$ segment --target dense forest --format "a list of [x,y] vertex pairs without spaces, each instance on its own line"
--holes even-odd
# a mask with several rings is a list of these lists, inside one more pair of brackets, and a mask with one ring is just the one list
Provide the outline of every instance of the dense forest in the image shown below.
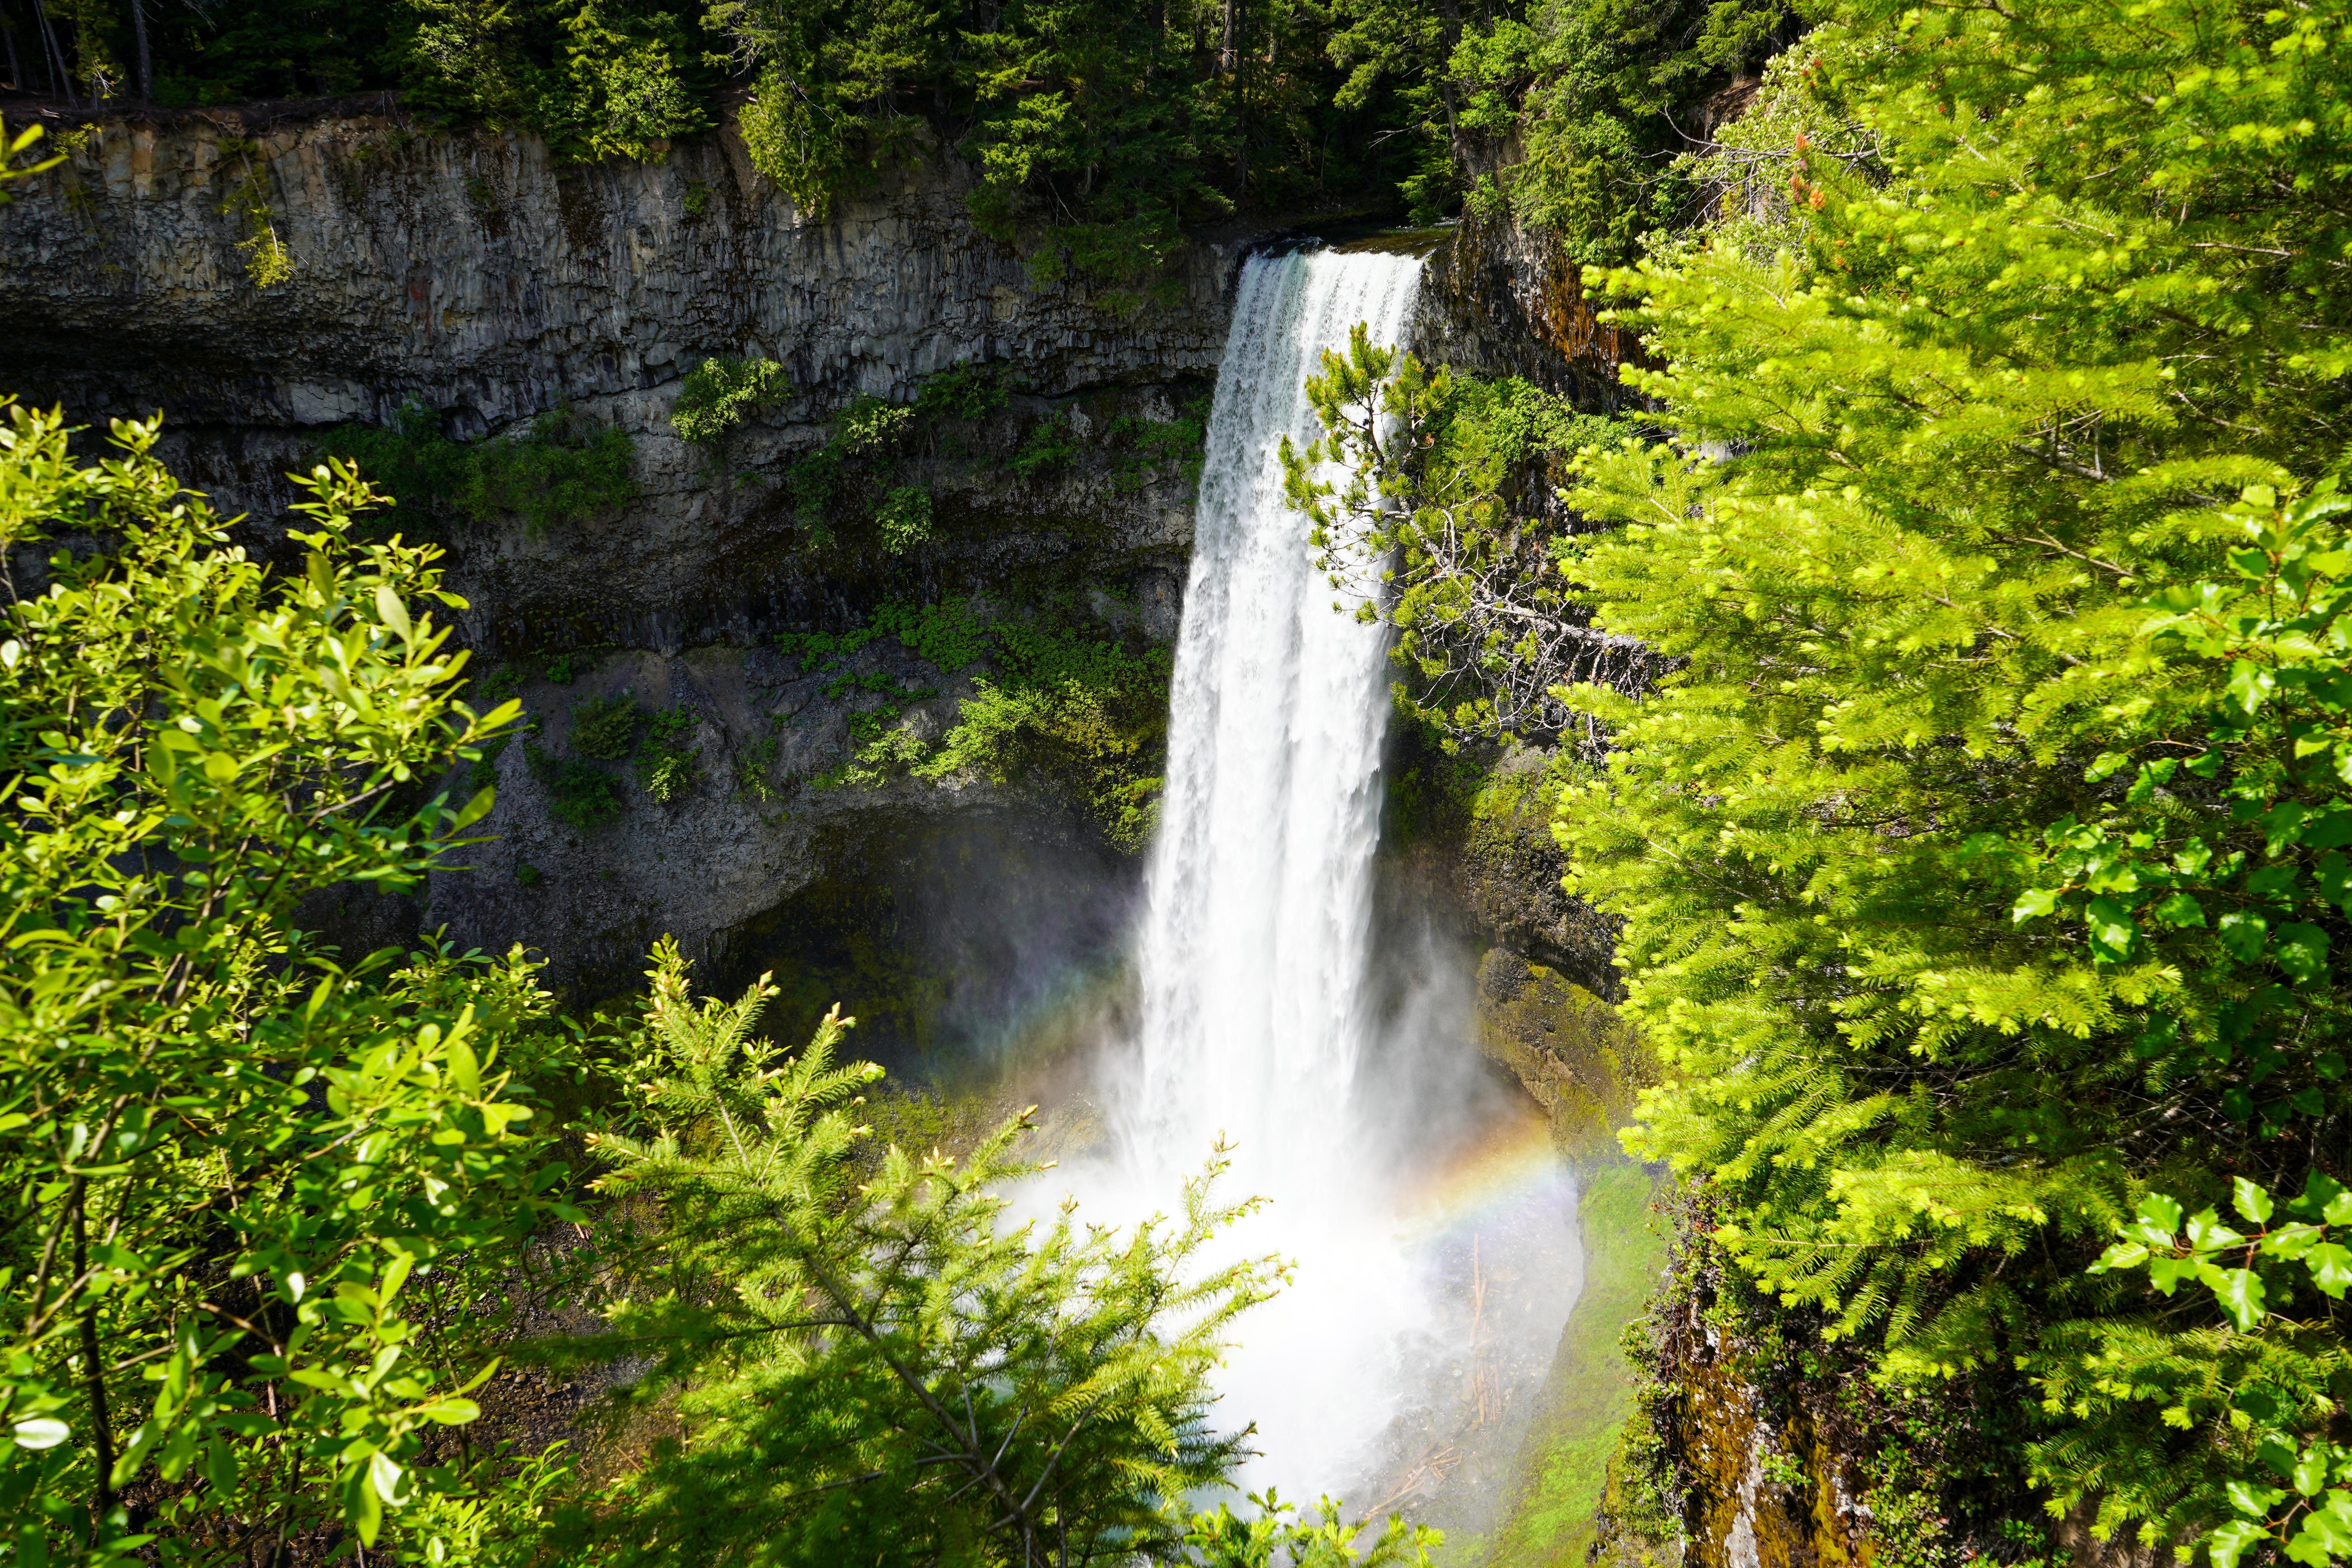
[[0,12],[19,90],[174,106],[393,90],[421,123],[472,121],[535,131],[563,159],[642,158],[732,113],[757,163],[804,209],[820,212],[886,159],[951,146],[980,172],[979,216],[995,230],[1042,224],[1055,242],[1051,261],[1129,282],[1150,277],[1181,241],[1182,227],[1234,213],[1364,210],[1427,223],[1454,212],[1474,183],[1502,200],[1492,171],[1531,148],[1508,197],[1600,260],[1628,259],[1633,237],[1688,201],[1667,167],[1706,128],[1706,102],[1801,30],[1797,13],[1779,0],[1649,5],[1588,0],[1543,12],[1373,0],[1189,0],[1139,7],[1111,0],[924,6],[898,0],[726,0],[708,5],[639,0],[410,0],[246,5],[8,0]]
[[[1497,759],[1532,750],[1570,890],[1617,920],[1625,1011],[1656,1063],[1624,1147],[1672,1173],[1679,1255],[1633,1353],[1651,1381],[1610,1494],[1628,1530],[1670,1538],[1680,1505],[1673,1329],[1686,1309],[1772,1378],[1838,1384],[1888,1436],[1868,1474],[1881,1563],[2069,1563],[2055,1527],[2216,1565],[2352,1560],[2352,580],[2345,386],[2352,369],[2352,5],[2046,0],[1924,6],[1564,0],[1482,10],[1410,0],[913,4],[911,0],[412,0],[398,5],[0,0],[19,91],[158,107],[388,91],[417,120],[530,130],[567,160],[647,159],[727,120],[792,203],[818,214],[894,159],[961,157],[983,228],[1045,237],[1033,267],[1147,290],[1200,225],[1297,215],[1509,224],[1581,268],[1587,299],[1641,342],[1614,413],[1434,364],[1361,335],[1310,384],[1327,437],[1290,458],[1302,542],[1396,628],[1397,705],[1472,798]],[[1213,1367],[1280,1275],[1275,1258],[1202,1273],[1200,1249],[1252,1201],[1208,1168],[1139,1235],[1011,1223],[1023,1117],[954,1158],[898,1146],[840,1017],[785,1050],[759,1035],[767,986],[710,1001],[667,943],[629,1007],[567,1016],[523,953],[329,952],[295,924],[306,894],[357,881],[406,887],[463,845],[491,803],[438,793],[520,721],[469,683],[433,549],[364,526],[388,499],[340,462],[309,475],[297,573],[250,561],[154,455],[155,426],[118,423],[102,455],[53,414],[10,404],[0,435],[0,523],[11,562],[57,550],[36,593],[12,583],[0,655],[0,1043],[7,1311],[0,1499],[17,1562],[1285,1563],[1421,1562],[1443,1546],[1403,1524],[1193,1504],[1240,1457],[1211,1423]],[[505,1362],[612,1367],[628,1465],[478,1446],[478,1394]],[[551,1310],[595,1310],[608,1333],[535,1336]]]

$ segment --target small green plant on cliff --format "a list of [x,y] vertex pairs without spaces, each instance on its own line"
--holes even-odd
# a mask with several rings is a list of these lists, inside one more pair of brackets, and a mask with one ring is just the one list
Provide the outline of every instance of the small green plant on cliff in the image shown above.
[[700,748],[684,744],[699,724],[699,718],[690,710],[681,707],[648,714],[645,740],[636,752],[635,764],[643,787],[658,803],[668,804],[687,794],[700,778]]
[[1050,470],[1067,466],[1077,455],[1077,442],[1067,416],[1056,410],[1042,416],[1024,437],[1018,447],[1005,461],[1006,469],[1024,483],[1033,482]]
[[[814,672],[828,674],[827,695],[835,699],[851,689],[875,689],[888,699],[879,710],[852,716],[853,755],[816,781],[821,786],[871,785],[905,770],[928,780],[971,773],[1000,781],[1034,768],[1064,777],[1081,792],[1114,842],[1134,849],[1147,841],[1156,819],[1160,762],[1164,753],[1170,651],[1155,644],[1137,653],[1121,641],[1053,617],[984,619],[961,599],[922,607],[892,602],[878,607],[866,626],[841,634],[785,634],[777,640]],[[884,635],[948,674],[987,659],[992,668],[976,677],[977,691],[961,702],[958,721],[934,746],[925,746],[897,723],[905,703],[934,693],[903,689],[890,677],[851,674],[848,659]]]
[[732,763],[732,772],[739,795],[761,804],[769,804],[779,798],[781,792],[769,776],[779,760],[781,745],[777,737],[772,733],[746,745],[739,751]]
[[1155,826],[1165,746],[1167,690],[1171,670],[1168,650],[1155,645],[1138,654],[1116,640],[1076,629],[1005,620],[992,627],[994,674],[977,677],[977,692],[961,702],[958,722],[912,771],[933,780],[970,773],[1002,782],[1027,768],[1065,776],[1079,789],[1114,844],[1139,850]]
[[640,713],[635,700],[625,693],[589,698],[573,708],[570,743],[581,756],[614,762],[627,757],[634,749]]
[[600,427],[562,409],[541,416],[518,433],[462,444],[446,437],[435,412],[413,401],[395,413],[390,429],[360,424],[339,426],[323,438],[324,448],[353,459],[390,488],[398,502],[391,520],[413,534],[429,529],[436,515],[453,515],[487,524],[509,514],[520,516],[533,534],[583,521],[625,504],[638,493],[630,474],[633,445],[625,432],[612,426]]
[[772,360],[718,357],[706,359],[685,377],[670,421],[673,431],[684,441],[704,447],[714,447],[729,433],[755,414],[772,406],[791,395],[791,381],[780,363]]
[[929,492],[919,488],[902,487],[891,489],[875,514],[875,526],[886,552],[895,555],[906,553],[930,541],[933,511],[932,499]]
[[1121,449],[1113,475],[1113,485],[1123,490],[1136,491],[1172,468],[1190,484],[1197,483],[1203,460],[1210,398],[1202,397],[1184,404],[1170,420],[1120,415],[1110,421],[1109,435],[1114,447]]
[[236,247],[246,255],[246,272],[257,289],[266,289],[291,278],[295,269],[291,256],[277,231],[274,214],[268,202],[262,171],[253,161],[261,149],[257,142],[230,137],[220,142],[217,156],[224,164],[234,159],[242,163],[242,175],[229,187],[218,207],[221,214],[238,218],[244,236]]
[[619,816],[623,805],[619,782],[611,773],[582,760],[559,757],[536,744],[525,742],[525,761],[531,773],[548,793],[548,813],[558,821],[582,830],[593,829]]
[[941,426],[980,418],[1006,402],[1005,373],[964,361],[924,379],[911,403],[898,404],[862,392],[833,415],[825,445],[790,464],[784,479],[796,518],[813,546],[827,550],[836,542],[832,521],[843,513],[857,519],[887,554],[899,555],[919,548],[931,539],[936,504],[929,489],[898,483],[902,458],[927,441],[937,444]]
[[975,361],[963,361],[929,376],[922,383],[914,405],[918,414],[937,418],[975,420],[1004,406],[1008,400],[1007,382],[1012,369],[1006,365],[990,366]]

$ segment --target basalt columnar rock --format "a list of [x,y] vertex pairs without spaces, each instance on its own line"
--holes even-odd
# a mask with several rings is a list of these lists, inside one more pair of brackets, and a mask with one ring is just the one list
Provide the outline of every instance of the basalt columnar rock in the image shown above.
[[[557,981],[589,994],[627,983],[650,937],[675,931],[694,952],[763,968],[803,937],[840,952],[902,938],[914,895],[987,838],[1002,865],[978,879],[935,961],[967,972],[997,956],[976,934],[1010,926],[1013,905],[1069,907],[1072,942],[1101,941],[1133,868],[1052,781],[954,780],[827,789],[814,781],[848,755],[851,721],[934,733],[954,719],[956,686],[885,641],[844,667],[853,682],[815,681],[773,652],[777,631],[848,628],[880,602],[968,595],[1003,611],[1046,599],[1128,643],[1171,637],[1191,534],[1191,465],[1168,433],[1198,416],[1221,352],[1240,235],[1202,239],[1143,298],[1117,297],[1078,277],[1041,282],[1020,247],[982,235],[969,217],[963,165],[937,146],[886,168],[823,220],[794,210],[722,132],[647,163],[561,166],[527,133],[417,131],[386,100],[89,121],[68,161],[0,211],[0,388],[90,420],[163,411],[168,459],[225,508],[250,512],[253,547],[272,549],[290,489],[283,476],[336,447],[336,428],[423,410],[434,434],[465,445],[508,438],[551,412],[627,437],[629,499],[534,531],[517,514],[438,518],[460,633],[481,669],[515,679],[539,732],[493,763],[500,801],[475,869],[438,878],[423,903],[357,894],[321,917],[351,941],[401,941],[429,921],[465,943],[539,942]],[[785,477],[835,433],[828,424],[859,394],[903,405],[931,374],[971,362],[1012,393],[998,408],[897,442],[887,482],[929,498],[929,539],[894,553],[872,536],[870,483],[817,518]],[[604,691],[691,718],[692,780],[659,803],[623,773],[619,817],[583,830],[559,821],[528,753],[559,752],[572,706]],[[710,355],[779,361],[791,392],[714,446],[688,446],[669,426],[683,376]],[[285,247],[291,276],[259,288],[241,247],[258,234]],[[944,692],[885,721],[876,687]],[[818,912],[801,906],[825,889],[856,889]]]

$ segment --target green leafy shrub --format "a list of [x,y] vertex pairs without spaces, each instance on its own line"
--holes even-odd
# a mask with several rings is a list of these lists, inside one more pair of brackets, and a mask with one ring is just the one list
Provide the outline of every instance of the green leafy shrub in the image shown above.
[[699,747],[688,748],[684,743],[700,722],[693,712],[681,707],[648,714],[645,739],[635,759],[642,784],[657,803],[667,804],[685,795],[700,777]]
[[906,553],[930,541],[933,509],[932,498],[927,490],[902,486],[888,492],[874,518],[877,533],[886,552],[894,555]]
[[770,407],[791,395],[791,381],[779,363],[766,359],[707,358],[685,377],[669,423],[680,439],[709,447],[756,413]]
[[989,626],[972,611],[967,599],[951,598],[921,606],[889,601],[877,607],[869,623],[869,636],[894,635],[902,646],[945,673],[955,673],[979,659],[989,648]]
[[614,427],[595,428],[563,411],[541,416],[518,436],[492,437],[465,445],[441,433],[437,415],[413,402],[395,414],[391,429],[352,424],[338,427],[323,437],[326,449],[351,458],[383,479],[400,503],[392,519],[413,531],[437,515],[454,515],[481,525],[509,514],[520,516],[532,533],[587,520],[630,501],[638,492],[630,473],[633,447],[627,434]]
[[1012,373],[1011,366],[990,367],[978,362],[963,361],[923,379],[914,406],[918,415],[936,418],[975,420],[1004,406],[1008,400],[1007,380]]
[[245,236],[237,247],[246,255],[246,273],[257,290],[265,290],[293,277],[295,268],[291,255],[277,229],[274,214],[268,202],[264,173],[253,161],[260,147],[249,141],[233,137],[221,140],[217,153],[224,164],[234,158],[242,162],[243,176],[231,184],[217,209],[222,214],[237,217]]
[[834,418],[832,438],[846,456],[869,457],[894,446],[908,432],[916,411],[910,405],[893,405],[868,394],[859,394]]
[[[16,1562],[133,1563],[151,1544],[331,1539],[447,1555],[446,1500],[503,1509],[508,1480],[432,1443],[435,1428],[466,1426],[515,1318],[504,1261],[570,1208],[530,1079],[571,1070],[577,1056],[520,950],[499,962],[437,948],[343,962],[296,926],[304,900],[355,886],[415,889],[491,803],[486,792],[461,808],[425,790],[519,718],[512,702],[478,715],[456,700],[466,656],[449,647],[435,549],[359,539],[354,514],[379,500],[343,465],[298,476],[297,571],[270,571],[152,456],[162,425],[115,422],[103,464],[77,462],[63,417],[7,404],[0,428],[0,549],[49,551],[46,588],[0,609],[0,764],[13,804],[0,822],[0,883],[15,958],[0,971],[0,1176],[8,1268],[0,1395],[15,1440],[0,1449],[0,1512]],[[68,534],[108,540],[102,551],[55,546]]]
[[976,695],[961,702],[959,721],[913,770],[918,776],[936,779],[971,772],[1001,782],[1029,766],[1066,775],[1081,791],[1114,843],[1134,850],[1146,844],[1155,825],[1166,734],[1166,700],[1172,665],[1167,649],[1155,646],[1137,654],[1117,641],[1073,629],[1008,621],[992,626],[996,675],[979,677]]
[[781,746],[778,739],[772,732],[742,748],[734,759],[732,769],[738,795],[761,804],[772,803],[782,793],[768,776],[779,759]]
[[1024,435],[1017,449],[1006,460],[1006,469],[1024,483],[1032,482],[1046,472],[1072,462],[1077,453],[1077,442],[1066,416],[1055,410],[1042,416]]
[[628,757],[635,748],[639,710],[634,700],[625,693],[587,699],[573,709],[570,744],[583,757],[614,761]]
[[[827,675],[826,696],[835,700],[856,689],[885,696],[882,707],[851,716],[852,756],[814,781],[821,787],[871,786],[904,769],[931,780],[971,772],[1000,782],[1034,767],[1065,776],[1084,796],[1116,844],[1140,848],[1155,826],[1171,656],[1162,646],[1134,652],[1117,639],[1049,621],[982,620],[963,599],[950,599],[926,607],[886,602],[864,626],[840,634],[782,634],[776,640],[811,672]],[[937,693],[908,689],[882,672],[852,673],[847,660],[885,635],[945,672],[957,672],[988,658],[995,668],[979,677],[976,695],[961,702],[958,721],[933,749],[897,725],[906,704]]]
[[623,804],[619,781],[610,773],[583,761],[560,758],[535,745],[526,743],[525,760],[532,773],[548,792],[550,816],[579,830],[593,829],[618,816]]
[[1184,405],[1172,420],[1159,420],[1122,415],[1111,420],[1109,435],[1114,444],[1123,447],[1113,473],[1113,484],[1121,490],[1135,491],[1173,468],[1190,483],[1197,483],[1205,453],[1206,426],[1211,403],[1205,396]]

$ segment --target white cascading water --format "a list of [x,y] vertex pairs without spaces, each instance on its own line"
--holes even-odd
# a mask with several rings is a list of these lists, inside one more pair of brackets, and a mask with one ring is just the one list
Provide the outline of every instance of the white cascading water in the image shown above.
[[1384,629],[1335,611],[1329,583],[1311,567],[1304,518],[1286,504],[1278,447],[1285,434],[1302,446],[1321,432],[1302,384],[1360,321],[1378,344],[1404,338],[1422,267],[1413,258],[1325,251],[1253,258],[1244,267],[1209,424],[1192,558],[1171,688],[1168,773],[1139,950],[1142,1030],[1113,1114],[1128,1173],[1164,1203],[1222,1135],[1235,1148],[1224,1194],[1270,1200],[1238,1239],[1249,1251],[1276,1250],[1298,1265],[1292,1286],[1250,1315],[1224,1383],[1226,1419],[1255,1421],[1264,1460],[1249,1477],[1296,1495],[1354,1484],[1389,1418],[1404,1339],[1429,1316],[1397,1227],[1393,1192],[1360,1111],[1359,1079],[1376,1026],[1367,1002],[1387,681]]

